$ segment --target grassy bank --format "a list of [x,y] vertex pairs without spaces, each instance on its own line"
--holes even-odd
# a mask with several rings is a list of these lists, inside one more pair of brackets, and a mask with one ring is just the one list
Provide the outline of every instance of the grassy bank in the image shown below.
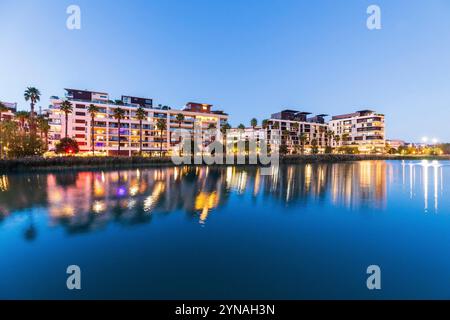
[[[0,172],[14,172],[33,171],[37,170],[42,171],[54,171],[70,169],[94,169],[109,168],[113,169],[126,168],[161,166],[174,166],[170,157],[157,158],[139,157],[65,157],[47,158],[36,157],[31,158],[0,160]],[[281,163],[291,164],[306,163],[362,161],[365,160],[421,160],[425,159],[430,160],[450,160],[450,155],[442,156],[408,156],[386,155],[352,155],[330,154],[320,154],[318,155],[295,155],[285,156],[280,159]]]

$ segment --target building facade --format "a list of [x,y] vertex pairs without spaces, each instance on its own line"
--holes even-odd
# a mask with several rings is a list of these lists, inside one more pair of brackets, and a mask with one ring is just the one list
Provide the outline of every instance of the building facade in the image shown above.
[[383,115],[371,110],[363,110],[353,113],[333,116],[332,119],[329,123],[329,127],[334,133],[336,135],[340,137],[339,141],[333,140],[333,146],[357,146],[360,152],[364,153],[375,152],[384,152],[385,148],[385,117]]
[[[121,100],[111,101],[108,93],[73,89],[66,89],[66,94],[64,98],[54,96],[50,98],[51,104],[47,112],[51,129],[49,135],[49,150],[53,150],[60,139],[65,137],[65,131],[67,126],[67,136],[77,141],[81,152],[90,152],[92,148],[92,128],[94,137],[95,151],[100,154],[109,155],[117,155],[120,142],[120,155],[132,155],[138,153],[140,146],[140,123],[136,116],[136,112],[139,107],[143,108],[146,116],[142,123],[142,151],[148,153],[162,152],[166,153],[171,151],[178,146],[181,140],[172,134],[178,129],[184,129],[190,133],[195,132],[220,132],[220,127],[228,120],[228,115],[221,111],[212,111],[212,105],[189,102],[179,111],[166,106],[153,106],[153,99],[128,96],[122,96]],[[65,114],[59,109],[64,100],[71,103],[73,110],[69,113],[67,124],[65,120]],[[124,109],[124,117],[121,121],[119,129],[118,120],[114,118],[114,110],[118,108]],[[88,108],[91,104],[95,105],[100,109],[95,115],[93,124]],[[161,130],[157,125],[159,118],[165,123],[165,128]],[[212,141],[211,134],[205,135],[205,146]],[[193,130],[198,127],[202,130]]]
[[17,111],[17,103],[3,102],[2,102],[8,110],[6,112],[2,112],[1,115],[0,121],[7,120],[13,120]]
[[[312,152],[313,146],[317,147],[319,152],[323,150],[329,143],[326,134],[328,129],[328,125],[325,121],[325,115],[323,114],[308,118],[309,112],[302,112],[294,110],[284,110],[278,113],[272,114],[271,118],[267,120],[267,138],[270,144],[274,144],[285,145],[287,149],[287,153],[298,153],[302,148],[306,154]],[[275,139],[280,139],[280,143],[276,143]]]

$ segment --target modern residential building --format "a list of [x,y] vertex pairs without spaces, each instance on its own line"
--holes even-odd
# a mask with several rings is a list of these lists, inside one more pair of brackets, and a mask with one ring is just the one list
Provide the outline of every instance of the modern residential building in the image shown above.
[[17,111],[17,103],[3,102],[2,102],[6,107],[9,110],[1,113],[1,117],[0,121],[5,120],[11,120],[13,119],[15,114]]
[[[121,149],[121,155],[132,155],[139,151],[140,132],[139,122],[136,118],[136,111],[141,106],[145,111],[146,117],[142,122],[142,129],[143,151],[150,153],[171,151],[180,143],[180,139],[171,135],[177,129],[183,129],[193,132],[195,127],[202,129],[194,132],[210,132],[215,130],[219,134],[221,125],[228,120],[228,115],[222,111],[212,111],[212,105],[190,102],[185,105],[181,110],[176,110],[166,106],[154,107],[152,99],[127,96],[122,96],[121,100],[111,101],[108,93],[74,89],[65,89],[66,93],[64,98],[54,96],[50,98],[51,104],[47,112],[51,128],[49,135],[49,149],[53,150],[59,140],[65,136],[66,126],[68,137],[73,138],[78,142],[81,152],[87,152],[92,151],[91,140],[92,125],[94,127],[95,150],[99,153],[109,155],[117,155],[119,142]],[[65,122],[65,115],[59,108],[63,101],[68,101],[72,104],[73,110],[68,116],[68,123]],[[95,120],[92,124],[91,117],[87,109],[92,104],[99,106],[99,111],[95,116]],[[124,115],[119,128],[118,120],[114,118],[114,111],[118,108],[124,109]],[[162,131],[157,126],[158,119],[163,119],[166,126]],[[214,138],[212,134],[205,135],[205,146]],[[119,141],[119,129],[121,137]]]
[[333,116],[331,121],[329,123],[329,127],[334,133],[336,135],[340,136],[339,142],[333,139],[333,146],[348,146],[350,145],[357,146],[360,152],[364,153],[373,152],[384,152],[385,146],[385,120],[383,115],[371,110],[362,110],[354,113]]
[[265,140],[267,136],[266,131],[262,126],[258,126],[254,127],[247,127],[242,129],[236,128],[231,128],[227,133],[227,138],[229,137],[233,139],[234,140],[255,140],[253,141]]
[[298,152],[303,144],[303,146],[305,153],[310,153],[312,149],[312,145],[316,145],[320,151],[328,145],[328,141],[326,133],[328,129],[328,125],[325,121],[326,114],[321,114],[308,118],[308,116],[312,113],[286,109],[278,113],[272,114],[271,118],[267,120],[267,138],[272,145],[275,137],[281,137],[280,145],[286,145],[288,153]]

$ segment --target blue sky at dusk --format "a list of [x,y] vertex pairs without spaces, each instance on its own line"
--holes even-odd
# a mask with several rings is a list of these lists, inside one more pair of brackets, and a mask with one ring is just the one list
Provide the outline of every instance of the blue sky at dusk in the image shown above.
[[[41,105],[45,108],[51,95],[63,95],[65,87],[103,91],[109,92],[114,100],[124,94],[153,98],[155,102],[178,108],[190,101],[211,103],[230,114],[230,123],[235,126],[241,123],[248,124],[252,116],[261,120],[284,107],[317,113],[337,114],[350,112],[363,108],[370,108],[386,114],[387,137],[418,141],[424,135],[444,141],[450,140],[450,0],[384,1],[349,0],[345,1],[325,0],[314,1],[304,0],[165,0],[129,1],[74,0],[70,1],[42,0],[0,0],[1,43],[0,76],[0,100],[19,103],[21,109],[29,108],[22,97],[25,86],[37,86],[43,94]],[[366,28],[366,9],[371,4],[380,5],[382,12],[382,30],[371,31]],[[80,5],[82,29],[71,31],[66,28],[66,8],[71,4]]]

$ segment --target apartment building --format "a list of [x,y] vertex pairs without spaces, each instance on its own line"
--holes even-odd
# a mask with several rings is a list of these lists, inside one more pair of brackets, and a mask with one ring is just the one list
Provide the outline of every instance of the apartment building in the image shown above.
[[[91,139],[92,125],[93,129],[95,148],[96,152],[108,155],[117,155],[120,142],[121,155],[133,155],[139,151],[140,138],[139,121],[136,117],[136,111],[140,106],[145,110],[146,116],[142,123],[142,129],[143,151],[149,153],[162,152],[171,152],[180,142],[179,137],[173,137],[173,132],[178,129],[184,129],[192,133],[196,127],[195,132],[214,132],[219,133],[221,125],[228,120],[228,115],[222,111],[212,111],[212,105],[192,102],[187,103],[183,108],[178,110],[165,106],[154,106],[152,99],[122,95],[121,100],[112,101],[108,93],[74,89],[65,89],[66,93],[64,98],[54,96],[50,98],[51,104],[47,112],[51,128],[49,135],[49,149],[53,150],[60,139],[64,137],[66,128],[68,137],[73,138],[78,142],[81,152],[88,152],[92,150]],[[69,101],[74,110],[69,114],[67,124],[64,113],[59,109],[63,101]],[[99,106],[99,111],[95,116],[93,124],[87,107],[92,104]],[[124,117],[121,121],[119,129],[118,120],[114,118],[114,110],[120,107],[124,112]],[[161,131],[157,126],[158,119],[163,119],[167,128]],[[205,135],[205,147],[213,139],[211,134]]]
[[[313,117],[308,117],[311,113],[288,109],[274,114],[267,121],[267,138],[271,144],[275,143],[275,137],[281,137],[280,144],[286,146],[288,153],[294,153],[299,151],[302,145],[305,153],[310,153],[312,150],[312,145],[315,144],[321,152],[328,144],[326,133],[328,129],[328,125],[325,121],[326,114],[320,114]],[[301,137],[305,139],[302,141]]]
[[371,110],[361,110],[354,113],[333,116],[331,121],[329,123],[329,127],[334,133],[336,135],[340,136],[339,141],[333,140],[333,146],[346,146],[350,145],[357,146],[360,152],[364,153],[373,152],[384,152],[385,146],[385,120],[383,115]]
[[1,117],[0,121],[5,120],[11,120],[14,118],[15,114],[17,111],[17,103],[3,102],[2,102],[6,107],[9,110],[1,113]]

